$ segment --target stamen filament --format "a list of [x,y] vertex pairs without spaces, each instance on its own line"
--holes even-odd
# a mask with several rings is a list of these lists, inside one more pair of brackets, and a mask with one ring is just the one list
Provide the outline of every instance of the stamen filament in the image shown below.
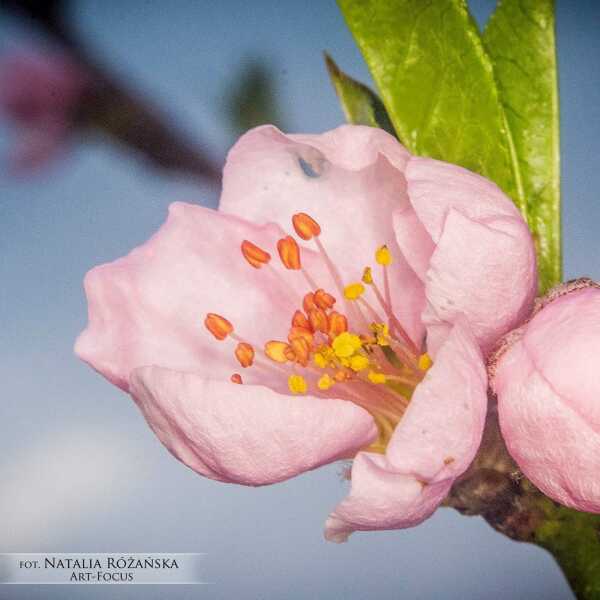
[[[411,353],[415,355],[415,357],[419,355],[419,350],[412,339],[404,329],[399,321],[392,311],[391,304],[387,303],[375,282],[370,285],[379,303],[388,317],[390,324],[390,328],[394,330],[407,344]],[[388,273],[387,272],[384,266],[384,273]],[[388,282],[388,288],[389,286],[389,280]]]
[[307,282],[308,283],[311,290],[315,290],[319,288],[318,284],[315,281],[308,272],[305,267],[301,267],[301,271]]

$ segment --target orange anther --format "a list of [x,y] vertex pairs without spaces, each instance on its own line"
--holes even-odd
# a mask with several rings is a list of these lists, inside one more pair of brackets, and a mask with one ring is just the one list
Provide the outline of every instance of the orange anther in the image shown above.
[[283,264],[287,269],[293,270],[297,270],[301,269],[300,253],[300,249],[296,241],[290,236],[280,239],[277,244],[278,253]]
[[289,345],[285,342],[272,340],[266,343],[264,349],[267,357],[276,362],[280,363],[284,363],[289,360],[293,360],[294,354],[291,354],[292,358],[289,358],[291,349]]
[[338,370],[334,375],[334,379],[339,382],[342,382],[348,378],[348,374],[347,372],[343,370]]
[[296,310],[294,314],[291,322],[293,327],[298,327],[306,329],[310,329],[310,324],[307,317],[302,311]]
[[308,215],[305,213],[298,213],[292,216],[292,222],[296,232],[299,237],[304,240],[310,240],[312,237],[320,235],[321,229],[318,223]]
[[300,338],[305,339],[308,344],[312,344],[313,338],[313,334],[311,330],[306,328],[300,327],[292,327],[289,332],[288,339],[291,343],[293,339]]
[[208,313],[204,321],[206,327],[214,336],[217,340],[224,340],[229,334],[233,332],[233,325],[226,319],[218,314]]
[[314,302],[316,306],[322,309],[331,309],[337,300],[330,294],[326,292],[322,289],[318,289],[314,294]]
[[303,307],[306,313],[308,314],[310,310],[312,310],[316,308],[318,308],[315,303],[314,296],[314,295],[311,291],[304,296],[303,301]]
[[329,326],[328,319],[326,314],[323,310],[319,308],[314,309],[310,310],[308,315],[311,326],[314,331],[320,331],[324,333],[328,333]]
[[241,250],[244,257],[249,264],[255,268],[260,268],[271,260],[271,255],[248,240],[244,240],[241,245]]
[[235,355],[241,366],[245,368],[252,366],[255,354],[253,347],[249,344],[244,342],[240,342],[236,347],[235,351]]
[[305,338],[299,337],[291,340],[291,347],[294,353],[296,362],[297,362],[303,366],[307,366],[310,354],[310,347],[308,343]]
[[329,316],[329,329],[328,334],[333,338],[348,330],[348,324],[346,316],[335,311],[332,311]]
[[236,373],[235,373],[231,375],[230,380],[233,383],[238,384],[242,384],[242,378],[240,374]]

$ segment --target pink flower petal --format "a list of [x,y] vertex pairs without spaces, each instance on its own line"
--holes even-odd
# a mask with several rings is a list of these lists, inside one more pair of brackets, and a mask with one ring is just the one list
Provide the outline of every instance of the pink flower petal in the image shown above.
[[[422,285],[397,248],[391,218],[393,210],[409,205],[403,172],[410,154],[391,136],[378,129],[356,126],[343,126],[321,135],[285,135],[272,126],[265,126],[250,131],[239,140],[230,152],[225,169],[220,209],[260,223],[273,221],[290,231],[293,213],[306,212],[318,221],[322,228],[321,240],[341,272],[345,284],[360,280],[364,266],[373,265],[375,249],[384,244],[389,246],[394,256],[394,262],[390,269],[392,301],[396,314],[414,340],[419,342],[423,331],[419,316],[424,303]],[[380,274],[375,270],[376,277],[380,280]]]
[[[230,320],[238,334],[247,341],[260,347],[269,339],[286,339],[294,309],[302,305],[302,285],[307,286],[300,272],[286,270],[277,266],[257,270],[249,265],[241,255],[240,244],[246,238],[274,254],[276,241],[283,234],[276,225],[258,226],[206,208],[180,203],[171,205],[168,220],[150,240],[125,257],[93,269],[86,275],[85,284],[89,307],[89,324],[76,343],[75,353],[114,383],[127,391],[129,373],[136,367],[154,364],[176,369],[200,373],[212,378],[228,379],[230,374],[241,369],[234,356],[235,343],[231,340],[217,341],[205,328],[203,322],[207,312],[218,313]],[[265,379],[256,368],[244,369],[244,380],[250,383]],[[278,385],[277,374],[268,376],[271,385]],[[311,266],[311,253],[305,252],[303,261]],[[286,390],[285,378],[280,376],[279,382]]]
[[537,287],[536,263],[533,244],[526,225],[521,218],[499,217],[476,221],[453,209],[449,209],[428,269],[426,288],[427,306],[423,314],[423,320],[428,330],[428,350],[434,355],[454,322],[463,315],[467,317],[474,333],[484,352],[488,352],[500,337],[523,321],[530,314]]
[[[497,394],[501,429],[509,451],[525,475],[545,494],[564,505],[586,512],[600,512],[600,487],[598,477],[600,470],[600,436],[597,428],[576,410],[571,399],[559,395],[554,387],[536,367],[525,344],[520,339],[501,357],[494,379],[494,388]],[[553,332],[552,336],[546,339],[549,344],[561,334]]]
[[144,367],[134,370],[131,379],[131,392],[149,424],[163,444],[180,460],[197,472],[214,479],[248,485],[263,485],[281,481],[335,460],[352,456],[361,448],[372,442],[377,437],[377,429],[371,416],[362,408],[343,400],[279,394],[265,387],[208,380],[193,374],[155,367]]
[[467,317],[484,352],[488,352],[496,340],[529,315],[537,289],[537,274],[533,241],[524,220],[510,199],[492,182],[463,168],[427,158],[411,157],[406,169],[407,187],[411,208],[400,208],[394,215],[397,242],[412,267],[425,283],[427,302],[423,317],[427,330],[428,350],[434,355],[456,319],[463,315]]
[[398,245],[403,255],[410,266],[421,280],[425,281],[426,274],[432,254],[435,249],[435,245],[429,234],[419,219],[412,205],[408,205],[393,212],[393,224]]
[[408,528],[418,524],[430,516],[444,499],[454,480],[445,479],[427,484],[419,482],[413,475],[395,471],[383,455],[363,452],[357,455],[352,468],[352,491],[350,496],[336,507],[325,523],[325,536],[327,540],[339,543],[347,541],[349,535],[355,531],[364,531]]
[[465,322],[459,321],[454,327],[438,354],[436,361],[421,384],[417,388],[407,410],[392,436],[385,456],[360,452],[353,464],[351,493],[335,509],[326,523],[326,538],[343,542],[352,531],[359,530],[404,528],[416,525],[431,515],[447,494],[455,479],[467,469],[476,454],[484,428],[487,403],[487,380],[483,360],[476,341]]
[[410,201],[422,223],[436,244],[437,244],[443,232],[446,215],[450,209],[455,209],[468,218],[477,221],[503,216],[521,219],[519,211],[507,196],[491,181],[459,166],[423,157],[411,157],[406,169],[407,184]]

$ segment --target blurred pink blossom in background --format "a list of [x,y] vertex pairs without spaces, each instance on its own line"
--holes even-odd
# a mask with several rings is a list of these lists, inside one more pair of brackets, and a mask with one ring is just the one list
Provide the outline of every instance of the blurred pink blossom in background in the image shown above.
[[10,158],[11,168],[17,171],[24,171],[39,167],[59,154],[75,124],[80,100],[89,82],[89,78],[81,68],[65,54],[57,51],[30,49],[8,52],[0,58],[0,111],[16,125],[16,137]]

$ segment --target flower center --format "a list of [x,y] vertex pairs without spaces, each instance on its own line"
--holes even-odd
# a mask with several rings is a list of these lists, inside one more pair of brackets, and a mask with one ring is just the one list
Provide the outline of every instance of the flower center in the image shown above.
[[[394,260],[388,246],[382,246],[375,251],[375,261],[382,269],[383,291],[376,282],[371,267],[365,267],[361,280],[344,285],[341,275],[319,239],[321,228],[308,214],[300,213],[293,216],[292,222],[297,235],[305,241],[313,240],[335,286],[335,295],[318,286],[313,278],[302,265],[300,247],[290,235],[278,241],[277,249],[281,262],[286,269],[300,271],[308,287],[300,306],[291,315],[287,340],[267,340],[257,354],[255,348],[261,347],[237,336],[232,325],[225,317],[210,312],[206,317],[204,324],[217,340],[223,340],[229,337],[238,343],[233,352],[242,368],[267,368],[286,378],[289,390],[294,394],[310,394],[321,397],[336,397],[349,400],[366,409],[376,421],[379,431],[379,438],[368,448],[372,451],[384,452],[394,429],[402,417],[416,387],[432,364],[430,356],[415,344],[393,313],[388,269]],[[254,268],[270,267],[271,255],[246,239],[241,246],[242,256]],[[243,384],[239,372],[231,376],[232,383]],[[344,308],[337,307],[336,295],[343,300]],[[373,303],[367,299],[367,294],[373,297]]]

